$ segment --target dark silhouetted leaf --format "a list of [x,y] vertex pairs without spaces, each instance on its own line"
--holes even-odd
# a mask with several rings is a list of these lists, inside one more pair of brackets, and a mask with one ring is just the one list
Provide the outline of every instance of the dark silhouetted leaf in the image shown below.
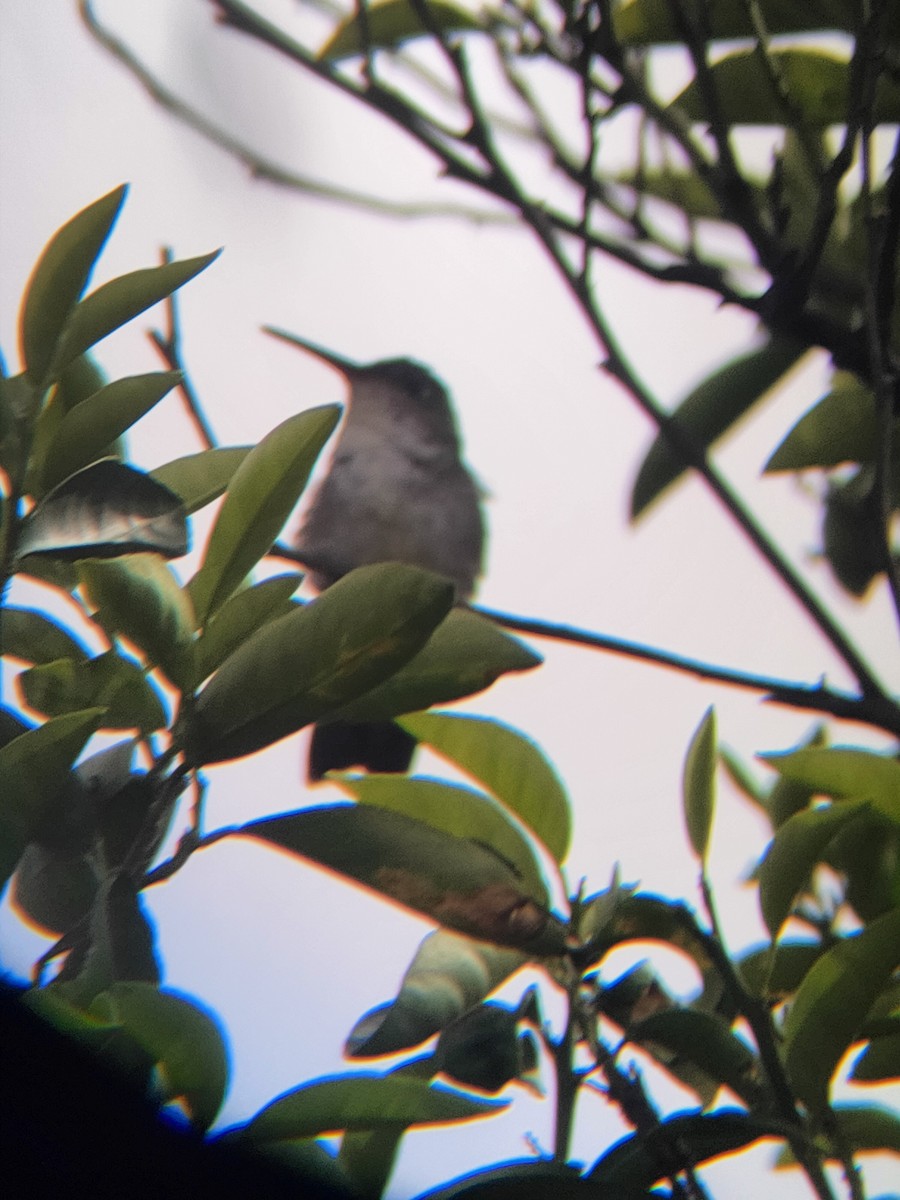
[[346,720],[383,720],[475,694],[489,686],[504,673],[532,669],[543,660],[521,642],[500,630],[494,623],[467,610],[455,608],[437,628],[422,650],[405,666],[380,685],[368,691],[356,701],[347,705],[334,715]]
[[416,568],[398,564],[375,564],[349,573],[312,602],[262,626],[224,662],[199,697],[188,733],[192,757],[199,762],[212,762],[239,757],[269,745],[335,709],[396,671],[420,649],[453,602],[454,587],[447,579]]
[[24,733],[0,748],[0,794],[4,798],[0,808],[0,888],[8,880],[27,844],[33,840],[55,798],[69,780],[71,765],[100,723],[103,711],[96,708],[85,712],[71,713]]
[[771,1003],[779,1003],[793,995],[812,966],[825,950],[820,942],[795,942],[783,941],[774,946],[768,945],[762,949],[748,953],[737,964],[741,980],[752,994],[766,999]]
[[439,1123],[490,1115],[507,1107],[502,1102],[479,1100],[440,1085],[433,1085],[424,1080],[394,1075],[380,1076],[368,1073],[319,1079],[283,1095],[261,1110],[241,1131],[242,1137],[255,1143],[303,1138],[344,1130],[360,1130]]
[[203,564],[190,585],[197,616],[201,624],[232,594],[256,564],[270,549],[301,494],[318,455],[334,429],[342,410],[332,404],[308,410],[291,417],[271,431],[247,456],[236,471],[210,537]]
[[569,849],[571,834],[571,814],[568,796],[552,765],[533,741],[521,733],[495,720],[442,713],[420,713],[403,719],[399,723],[417,738],[475,778],[518,817],[539,839],[558,863],[564,861]]
[[548,901],[547,887],[532,847],[503,808],[488,796],[463,787],[432,779],[411,778],[406,776],[371,774],[363,777],[346,777],[339,780],[341,787],[359,802],[406,814],[454,836],[471,839],[491,849],[513,868],[531,897],[545,905]]
[[139,982],[117,982],[94,1001],[91,1010],[93,1014],[102,1014],[122,1028],[142,1046],[160,1068],[165,1102],[182,1101],[195,1127],[205,1130],[212,1124],[224,1099],[229,1073],[228,1053],[223,1032],[212,1015],[198,1006],[197,1002],[175,992]]
[[521,1056],[521,1045],[517,1027],[519,1018],[517,1011],[498,1004],[489,1002],[478,1006],[444,1029],[438,1040],[434,1058],[441,1072],[461,1084],[492,1093],[498,1092],[511,1081],[519,1076],[524,1066]]
[[640,1045],[653,1044],[664,1049],[678,1061],[689,1062],[717,1084],[726,1086],[750,1105],[760,1099],[759,1065],[755,1056],[746,1043],[734,1034],[724,1020],[712,1014],[685,1008],[675,1008],[668,1011],[657,1012],[628,1027],[628,1039]]
[[897,1032],[886,1036],[873,1037],[866,1048],[855,1063],[850,1073],[850,1079],[862,1083],[896,1081],[900,1076],[900,1026]]
[[692,739],[685,761],[683,775],[683,806],[686,824],[693,849],[700,861],[705,863],[715,806],[715,771],[717,759],[715,711],[710,707],[706,712]]
[[158,693],[136,663],[111,651],[86,661],[61,660],[32,667],[19,676],[19,686],[26,701],[33,709],[50,717],[59,716],[86,708],[103,707],[102,728],[125,729],[137,728],[145,733],[164,727],[167,721],[166,713]]
[[78,213],[57,232],[45,248],[31,276],[23,302],[20,332],[21,352],[30,378],[37,383],[44,381],[64,326],[73,308],[87,285],[93,267],[115,223],[127,190],[123,184]]
[[186,512],[192,514],[219,497],[224,493],[236,471],[253,447],[239,447],[214,448],[174,460],[149,472],[151,477],[181,498]]
[[143,473],[114,460],[108,459],[93,464],[76,473],[48,494],[25,520],[17,549],[20,560],[28,555],[48,555],[69,560],[92,557],[111,557],[144,551],[154,551],[170,558],[185,555],[189,546],[184,510],[178,497]]
[[[318,59],[328,62],[335,62],[375,49],[395,49],[412,39],[424,36],[429,32],[415,6],[408,0],[381,0],[365,9],[365,19],[356,13],[342,21],[318,53]],[[427,0],[427,9],[435,27],[447,34],[455,34],[480,29],[483,25],[476,15],[445,0]]]
[[103,284],[78,304],[72,313],[61,338],[56,358],[56,367],[63,367],[115,330],[171,294],[202,271],[218,257],[220,250],[198,257],[134,271]]
[[19,861],[13,880],[15,903],[31,922],[46,932],[58,936],[76,927],[91,911],[99,886],[97,876],[86,855],[78,849],[68,853],[39,842],[31,842],[26,848]]
[[258,821],[242,827],[240,834],[265,840],[347,876],[457,932],[538,955],[560,954],[565,946],[565,926],[530,897],[512,868],[488,848],[467,839],[454,837],[406,816],[368,806],[338,805],[310,809]]
[[862,932],[842,939],[818,959],[804,979],[789,1010],[784,1029],[784,1062],[792,1085],[798,1097],[813,1111],[819,1111],[827,1104],[830,1081],[839,1061],[857,1037],[876,998],[900,964],[900,910],[895,909],[871,922]]
[[445,929],[438,929],[423,939],[404,977],[395,1001],[373,1010],[358,1021],[348,1037],[344,1052],[351,1057],[368,1057],[394,1053],[420,1044],[475,1006],[527,961],[525,954],[466,937]]
[[[543,1159],[532,1159],[512,1162],[480,1172],[468,1173],[449,1185],[428,1193],[420,1200],[620,1200],[603,1186],[582,1177],[576,1167]],[[620,1193],[621,1200],[640,1200],[637,1198]]]
[[110,383],[66,412],[57,426],[42,461],[37,467],[42,481],[42,493],[54,487],[77,471],[102,457],[112,443],[156,404],[179,382],[180,372],[155,372],[149,374],[121,379]]
[[863,597],[875,578],[885,569],[886,559],[880,496],[875,484],[875,472],[873,467],[865,465],[846,481],[831,480],[825,497],[822,535],[824,555],[838,581],[852,596]]
[[[678,406],[672,415],[701,450],[709,448],[774,387],[806,351],[806,347],[787,339],[772,339],[748,354],[735,359],[716,371],[693,390]],[[682,476],[686,469],[683,458],[661,431],[646,455],[632,489],[631,516],[634,521],[657,497]]]
[[607,1186],[611,1195],[630,1195],[639,1189],[646,1189],[683,1166],[699,1164],[740,1149],[761,1139],[782,1138],[796,1127],[750,1115],[744,1111],[723,1109],[709,1114],[692,1113],[675,1115],[665,1119],[657,1128],[628,1136],[615,1144],[591,1169],[587,1178]]
[[77,661],[86,659],[88,654],[84,645],[54,619],[36,610],[10,606],[4,607],[0,624],[1,646],[2,653],[29,663],[44,663],[63,658],[70,658]]
[[89,560],[79,563],[79,576],[92,604],[99,610],[103,628],[124,636],[146,654],[151,663],[160,666],[170,680],[181,688],[190,678],[192,667],[190,655],[195,623],[190,600],[165,562],[156,554],[137,554],[106,561]]

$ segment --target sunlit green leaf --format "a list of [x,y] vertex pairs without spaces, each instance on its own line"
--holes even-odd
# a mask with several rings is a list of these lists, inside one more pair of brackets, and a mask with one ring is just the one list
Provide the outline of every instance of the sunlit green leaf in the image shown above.
[[382,720],[475,694],[489,686],[505,672],[530,670],[543,661],[523,643],[505,633],[489,620],[465,609],[454,608],[437,628],[422,650],[405,666],[383,683],[340,710],[339,717],[350,720]]
[[224,493],[236,471],[253,447],[237,447],[215,448],[179,458],[150,471],[151,477],[181,498],[185,511],[189,514],[194,513]]
[[571,814],[569,800],[562,784],[552,765],[534,742],[523,734],[495,720],[444,713],[420,713],[402,719],[399,723],[417,738],[471,775],[519,817],[547,848],[557,862],[563,862],[568,852],[571,836]]
[[179,382],[179,372],[154,372],[149,374],[125,378],[112,382],[66,412],[58,424],[38,469],[42,482],[42,491],[52,488],[77,471],[104,455],[110,444],[144,415]]
[[422,646],[453,603],[454,587],[447,579],[416,568],[398,564],[377,564],[352,571],[310,603],[264,625],[228,657],[199,696],[188,735],[192,755],[200,762],[213,762],[245,755],[270,744],[330,712],[375,685],[409,660]]
[[[735,359],[717,370],[688,394],[672,415],[700,450],[707,450],[775,386],[806,351],[806,347],[786,338],[771,338],[756,350]],[[684,474],[686,467],[683,458],[661,431],[643,460],[632,490],[631,517],[635,520],[662,493]]]
[[770,472],[834,467],[846,462],[865,462],[874,459],[877,443],[876,411],[874,397],[870,389],[855,376],[839,372],[830,391],[796,423],[767,461],[763,470]]
[[[627,0],[613,9],[613,22],[617,39],[624,44],[641,46],[684,41],[684,31],[670,0]],[[840,31],[856,33],[852,7],[843,0],[818,0],[814,5],[805,0],[779,0],[767,4],[764,11],[766,29],[770,35],[822,31]],[[752,11],[743,0],[717,0],[714,5],[705,0],[681,0],[682,10],[687,20],[695,22],[700,18],[710,38],[725,40],[757,37],[752,21]]]
[[241,1132],[244,1138],[257,1143],[286,1139],[291,1140],[331,1132],[438,1123],[490,1115],[506,1107],[504,1103],[475,1099],[457,1091],[422,1080],[394,1075],[381,1076],[367,1073],[316,1080],[278,1098],[256,1115]]
[[762,914],[771,935],[774,939],[791,911],[797,896],[807,885],[814,867],[821,861],[826,847],[840,830],[867,810],[866,801],[851,801],[797,813],[781,826],[759,868],[759,891]]
[[295,606],[291,599],[302,578],[298,573],[273,577],[238,591],[228,599],[209,620],[196,647],[196,682],[201,682],[263,624],[292,611]]
[[263,555],[267,553],[298,500],[318,455],[336,425],[341,409],[332,405],[311,409],[295,415],[276,427],[248,454],[235,473],[209,540],[203,564],[191,584],[194,606],[201,624],[230,596]]
[[166,563],[156,554],[134,554],[107,561],[87,560],[78,564],[79,577],[93,605],[99,610],[103,627],[126,637],[147,655],[151,663],[158,665],[176,685],[182,686],[191,673],[189,653],[194,631],[194,617],[189,598]]
[[894,757],[867,750],[837,747],[799,749],[785,754],[767,754],[762,756],[782,777],[801,784],[817,793],[838,799],[870,800],[875,809],[894,823],[900,824],[900,763]]
[[708,708],[691,741],[685,761],[683,773],[683,806],[686,824],[693,849],[700,860],[705,862],[715,806],[716,733],[715,710]]
[[162,990],[145,983],[119,982],[95,1000],[92,1010],[106,1015],[127,1031],[152,1057],[161,1069],[165,1101],[182,1100],[195,1126],[204,1130],[213,1122],[224,1098],[229,1072],[228,1053],[223,1031],[213,1017],[193,1000],[169,990]]
[[[407,0],[381,0],[365,7],[361,16],[359,11],[342,21],[316,56],[325,62],[335,62],[375,49],[396,49],[411,39],[426,36],[429,32],[414,4]],[[436,28],[448,35],[476,30],[482,27],[482,23],[476,14],[445,0],[427,0],[428,13]]]
[[[727,124],[782,125],[794,123],[797,111],[809,125],[820,127],[846,123],[851,116],[850,67],[849,62],[819,50],[800,48],[775,49],[770,46],[766,51],[773,70],[768,70],[756,50],[739,51],[729,55],[712,65],[709,72],[718,98],[718,119]],[[885,73],[879,73],[873,115],[877,123],[900,121],[900,86]],[[696,79],[673,101],[692,121],[705,122],[713,119],[707,107],[705,88]],[[790,98],[786,106],[779,93],[782,87]],[[779,87],[772,79],[780,79]]]
[[463,936],[446,929],[437,929],[422,941],[403,979],[396,999],[369,1012],[354,1025],[345,1046],[345,1053],[351,1057],[368,1057],[392,1053],[418,1045],[448,1025],[482,1000],[528,960],[522,952],[503,948]]
[[22,307],[20,333],[21,352],[29,377],[37,383],[43,381],[51,364],[58,341],[71,311],[87,285],[93,267],[115,223],[127,190],[124,184],[87,207],[60,228],[45,248],[28,283]]
[[561,953],[565,944],[565,926],[529,896],[517,874],[504,860],[480,843],[451,835],[402,814],[363,805],[337,805],[310,809],[253,822],[241,828],[240,835],[263,839],[355,880],[457,932],[540,955]]
[[218,257],[220,250],[192,259],[168,263],[159,266],[137,270],[116,278],[99,287],[76,306],[65,328],[56,356],[56,364],[58,368],[66,365],[115,330],[171,294],[202,271]]
[[484,794],[442,781],[395,775],[370,774],[362,777],[345,777],[339,780],[341,787],[359,802],[408,815],[455,836],[474,840],[489,848],[505,860],[515,871],[528,894],[540,903],[548,903],[547,887],[531,846],[500,805]]
[[838,1063],[857,1036],[874,1001],[892,974],[900,965],[900,909],[873,920],[861,933],[843,938],[817,961],[804,979],[789,1010],[784,1029],[784,1061],[792,1085],[799,1098],[812,1110],[820,1111],[827,1102],[830,1082]]
[[103,713],[96,709],[68,714],[24,733],[0,748],[0,793],[4,799],[0,807],[0,888],[6,882],[28,843],[33,840],[49,807],[70,777],[70,768],[89,738],[99,726]]
[[17,548],[20,560],[29,555],[47,555],[68,560],[91,557],[114,557],[125,554],[151,550],[170,558],[186,554],[188,548],[187,529],[184,511],[178,497],[143,473],[114,460],[106,459],[88,466],[63,482],[44,498],[25,520]]

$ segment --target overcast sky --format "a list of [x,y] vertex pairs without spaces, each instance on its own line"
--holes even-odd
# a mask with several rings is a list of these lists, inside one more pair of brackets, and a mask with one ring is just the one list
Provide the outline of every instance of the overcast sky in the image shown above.
[[[224,245],[224,256],[181,294],[184,351],[194,384],[222,444],[253,442],[294,410],[343,397],[333,373],[258,332],[261,324],[280,325],[361,361],[407,354],[430,364],[454,394],[469,461],[489,493],[487,570],[478,597],[491,607],[643,641],[719,664],[809,681],[847,682],[832,654],[697,482],[687,483],[635,530],[625,525],[629,486],[653,431],[598,368],[600,352],[535,243],[517,229],[440,219],[396,222],[254,182],[244,168],[165,115],[84,32],[73,0],[4,0],[0,39],[0,262],[0,344],[8,361],[16,360],[16,305],[32,264],[51,233],[74,212],[124,180],[133,187],[94,282],[156,261],[162,244],[184,258]],[[150,898],[170,984],[202,999],[223,1017],[231,1038],[235,1072],[223,1119],[243,1120],[279,1091],[342,1066],[340,1044],[363,1010],[390,998],[427,925],[313,870],[255,847],[224,844],[204,852]],[[684,750],[707,705],[717,704],[721,737],[745,756],[792,745],[812,728],[813,719],[648,666],[542,640],[543,667],[500,683],[462,707],[502,718],[529,733],[548,752],[571,794],[576,816],[568,879],[605,887],[614,866],[649,889],[696,903],[696,871],[681,823],[679,791]],[[214,27],[203,0],[107,0],[96,8],[171,84],[269,155],[308,175],[391,196],[480,201],[458,187],[437,187],[429,160],[393,132],[238,36]],[[825,365],[813,356],[792,383],[723,449],[720,462],[892,683],[900,684],[897,642],[884,594],[859,607],[838,593],[813,555],[817,542],[813,508],[792,480],[759,481],[759,468],[790,422],[821,394]],[[669,402],[754,339],[753,322],[688,289],[653,289],[621,269],[603,266],[599,285],[647,384]],[[524,1132],[549,1145],[551,1105],[522,1095],[509,1117],[410,1137],[392,1192],[399,1199],[482,1161],[527,1154]],[[328,785],[304,795],[297,737],[264,755],[210,771],[209,827],[339,797]],[[712,862],[727,933],[735,947],[763,938],[754,893],[737,880],[764,847],[764,824],[722,783]],[[133,435],[133,457],[148,468],[198,447],[171,396]],[[157,369],[143,318],[102,345],[100,357],[111,376]],[[619,1126],[599,1099],[580,1122],[575,1153],[591,1160]],[[709,1176],[717,1200],[757,1196],[760,1175],[719,1166]],[[4,964],[24,974],[36,949],[4,911],[0,928]],[[806,1195],[798,1179],[782,1174],[764,1185],[772,1197]],[[696,982],[673,954],[664,957],[674,984],[689,990]],[[287,20],[296,8],[285,1],[265,8]],[[836,739],[865,736],[848,727]],[[772,1153],[753,1155],[761,1170]]]

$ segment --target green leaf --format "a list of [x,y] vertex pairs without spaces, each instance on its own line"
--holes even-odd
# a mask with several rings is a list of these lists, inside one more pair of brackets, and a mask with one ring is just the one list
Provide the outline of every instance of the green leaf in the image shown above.
[[423,939],[403,979],[396,999],[369,1012],[355,1024],[346,1042],[344,1053],[349,1057],[370,1057],[393,1053],[419,1045],[479,1003],[528,960],[520,951],[505,949],[439,928]]
[[568,796],[552,765],[531,739],[496,720],[443,713],[420,713],[405,718],[399,722],[408,732],[472,776],[517,816],[546,847],[557,863],[564,861],[569,849],[571,837],[571,812]]
[[877,996],[900,964],[900,910],[894,910],[874,920],[860,933],[842,939],[816,962],[802,983],[790,1008],[784,1028],[784,1059],[787,1072],[796,1094],[815,1113],[827,1105],[830,1080],[841,1058],[856,1038]]
[[176,459],[149,472],[153,479],[181,498],[185,510],[189,515],[201,509],[224,493],[235,473],[250,452],[252,447],[240,447],[214,448]]
[[[672,416],[700,450],[707,450],[774,387],[806,351],[806,347],[786,338],[772,338],[757,349],[722,366],[695,388],[678,406]],[[632,489],[631,517],[634,521],[669,487],[683,475],[686,469],[684,460],[661,431],[646,455]]]
[[846,462],[870,462],[874,460],[877,446],[877,429],[875,401],[871,389],[850,373],[838,372],[831,390],[795,424],[770,457],[763,468],[767,472],[835,467]]
[[258,629],[270,621],[293,611],[297,606],[292,597],[303,577],[298,574],[286,574],[267,579],[233,594],[209,620],[196,646],[195,661],[195,683],[202,682],[232,653]]
[[[850,115],[850,67],[847,61],[820,51],[799,48],[777,49],[768,47],[767,55],[790,100],[789,109],[783,102],[769,72],[756,50],[738,51],[721,59],[710,67],[709,72],[718,97],[718,119],[726,124],[781,125],[794,124],[794,113],[799,111],[805,124],[819,128],[846,123]],[[900,87],[886,73],[879,73],[873,115],[876,123],[900,122]],[[706,122],[710,120],[704,87],[695,78],[672,102],[693,121]]]
[[[616,37],[624,45],[642,46],[684,42],[684,34],[670,0],[627,0],[613,10],[613,21]],[[818,0],[814,5],[805,0],[780,0],[767,4],[765,10],[765,25],[770,35],[838,30],[853,34],[856,30],[852,8],[843,0]],[[741,0],[716,0],[716,4],[709,4],[707,0],[682,0],[683,11],[689,19],[696,21],[699,12],[711,39],[718,40],[757,38],[747,5]],[[898,23],[895,14],[888,17],[888,26],[896,28]]]
[[752,1116],[743,1111],[722,1109],[710,1114],[676,1114],[665,1119],[655,1128],[625,1137],[608,1150],[588,1173],[587,1178],[605,1185],[611,1196],[640,1194],[668,1174],[664,1164],[671,1158],[672,1147],[678,1147],[684,1157],[684,1164],[694,1166],[740,1149],[761,1139],[776,1137],[783,1138],[792,1128],[774,1120]]
[[220,255],[218,250],[203,256],[134,271],[114,279],[99,287],[76,306],[68,321],[57,353],[55,365],[57,369],[63,367],[127,322],[167,297],[211,264]]
[[156,554],[134,554],[107,561],[85,560],[78,564],[79,578],[100,618],[103,627],[125,637],[146,654],[151,663],[159,666],[176,686],[183,687],[191,672],[190,651],[195,625],[190,599],[167,564]]
[[262,839],[340,873],[462,934],[539,955],[560,954],[565,946],[565,926],[527,895],[516,872],[502,859],[482,844],[451,835],[399,813],[367,806],[337,805],[310,809],[253,822],[240,828],[240,835]]
[[507,635],[491,621],[466,609],[454,608],[437,628],[422,650],[405,666],[379,686],[368,690],[359,700],[347,705],[334,715],[346,720],[384,720],[471,695],[485,689],[504,673],[532,669],[543,661],[523,643]]
[[79,849],[67,852],[33,841],[27,845],[18,863],[13,879],[15,903],[29,921],[46,933],[59,936],[73,929],[90,914],[99,887],[97,875],[86,854]]
[[29,376],[36,384],[44,382],[60,337],[71,312],[88,283],[92,269],[115,223],[128,188],[122,185],[78,213],[57,232],[45,248],[31,276],[22,306],[20,330],[21,353]]
[[687,828],[693,849],[701,862],[705,862],[707,853],[715,804],[715,773],[717,758],[715,710],[711,706],[706,712],[692,739],[685,761],[683,775],[683,807]]
[[821,942],[781,941],[776,946],[768,945],[761,949],[747,953],[737,964],[739,975],[744,985],[753,995],[761,997],[771,1004],[780,1003],[794,994],[810,969],[824,951]]
[[261,1110],[241,1131],[242,1139],[257,1143],[313,1137],[329,1132],[377,1129],[463,1120],[493,1114],[507,1107],[506,1103],[476,1099],[443,1086],[430,1084],[424,1080],[394,1075],[381,1076],[370,1073],[323,1078],[286,1093]]
[[519,1012],[495,1002],[488,1002],[471,1010],[441,1032],[434,1052],[435,1066],[457,1083],[491,1093],[497,1093],[524,1071],[523,1053],[524,1043],[518,1032]]
[[38,504],[24,523],[17,549],[20,560],[29,555],[47,555],[69,560],[92,557],[111,557],[143,551],[155,551],[167,557],[178,557],[187,553],[188,541],[185,515],[179,499],[144,473],[111,459],[106,459],[85,468],[61,483]]
[[806,887],[813,869],[822,860],[825,849],[838,832],[867,809],[866,801],[851,801],[843,804],[816,808],[795,814],[780,827],[760,866],[758,875],[761,911],[773,940],[792,910],[796,896]]
[[679,1060],[691,1063],[717,1084],[726,1086],[750,1105],[760,1099],[760,1087],[757,1081],[759,1070],[758,1060],[745,1042],[735,1035],[723,1019],[710,1013],[684,1008],[655,1013],[627,1028],[628,1039],[642,1046],[651,1043],[656,1047],[662,1047]]
[[575,1166],[546,1159],[531,1158],[523,1161],[515,1161],[481,1171],[467,1173],[455,1182],[427,1194],[427,1200],[621,1200],[632,1200],[631,1194],[614,1196],[605,1188],[584,1178]]
[[822,530],[824,555],[839,583],[853,596],[862,597],[885,566],[884,538],[880,496],[876,488],[874,467],[865,465],[847,480],[831,480],[825,498]]
[[20,735],[0,748],[0,793],[3,799],[0,809],[0,888],[7,881],[28,843],[33,840],[47,811],[69,779],[71,766],[101,722],[102,709],[94,709],[65,715]]
[[89,656],[83,644],[54,619],[37,610],[9,606],[4,607],[0,618],[1,652],[5,655],[31,663],[44,663],[64,658],[83,660]]
[[232,594],[248,573],[270,549],[304,488],[317,456],[333,431],[340,415],[339,407],[331,405],[311,409],[293,416],[272,430],[247,456],[236,471],[210,537],[203,564],[190,585],[197,615],[201,625]]
[[532,847],[501,806],[489,797],[473,790],[441,781],[403,776],[371,774],[363,777],[344,777],[337,780],[342,788],[359,802],[411,816],[449,834],[479,842],[502,858],[512,867],[529,896],[542,904],[548,903],[547,888]]
[[136,663],[110,651],[86,661],[58,660],[33,667],[19,675],[18,683],[24,699],[33,709],[50,717],[57,717],[83,709],[101,707],[105,710],[101,724],[102,728],[123,729],[139,729],[143,734],[162,728],[167,724],[166,712],[158,693]]
[[336,709],[391,674],[419,650],[454,601],[452,582],[420,569],[399,564],[376,564],[350,572],[314,601],[262,626],[228,658],[199,696],[188,733],[191,753],[198,762],[214,762],[242,756],[271,744]]
[[849,1075],[852,1080],[863,1083],[896,1081],[900,1076],[900,1028],[896,1033],[879,1037],[872,1037],[867,1047],[856,1061]]
[[[319,60],[332,63],[376,49],[397,49],[409,40],[425,36],[429,33],[414,5],[408,0],[383,0],[366,6],[363,17],[358,12],[342,21],[318,53]],[[482,29],[482,21],[473,13],[444,0],[427,0],[428,13],[436,28],[448,35]]]
[[866,750],[836,747],[802,749],[784,754],[771,753],[760,756],[784,778],[808,788],[813,792],[837,799],[869,800],[877,811],[894,823],[900,825],[900,763],[893,757]]
[[0,377],[0,466],[13,478],[21,478],[25,465],[25,458],[29,451],[29,433],[36,416],[40,395],[25,373],[12,377]]
[[199,1007],[197,1003],[173,991],[163,990],[146,983],[118,982],[94,1001],[91,1011],[109,1016],[144,1048],[161,1070],[165,1101],[182,1100],[194,1125],[204,1131],[212,1124],[224,1099],[229,1073],[228,1053],[223,1031],[211,1014]]
[[130,377],[112,382],[66,412],[55,429],[42,461],[36,466],[41,478],[41,492],[51,489],[74,473],[104,455],[111,444],[165,396],[180,380],[180,372],[154,372],[145,375]]

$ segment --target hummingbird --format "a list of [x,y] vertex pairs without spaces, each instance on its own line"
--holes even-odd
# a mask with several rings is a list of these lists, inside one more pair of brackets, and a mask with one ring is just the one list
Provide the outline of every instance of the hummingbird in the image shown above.
[[[348,405],[329,469],[317,491],[295,539],[295,548],[316,590],[324,590],[354,568],[377,562],[403,562],[447,576],[456,586],[457,603],[469,601],[482,568],[485,537],[480,488],[464,462],[456,421],[447,388],[426,366],[408,358],[395,358],[362,365],[286,331],[266,326],[266,332],[304,350],[337,371],[349,387]],[[336,720],[314,726],[309,755],[308,780],[317,781],[329,771],[361,766],[370,771],[403,773],[408,768],[417,742],[392,721],[363,723]]]

